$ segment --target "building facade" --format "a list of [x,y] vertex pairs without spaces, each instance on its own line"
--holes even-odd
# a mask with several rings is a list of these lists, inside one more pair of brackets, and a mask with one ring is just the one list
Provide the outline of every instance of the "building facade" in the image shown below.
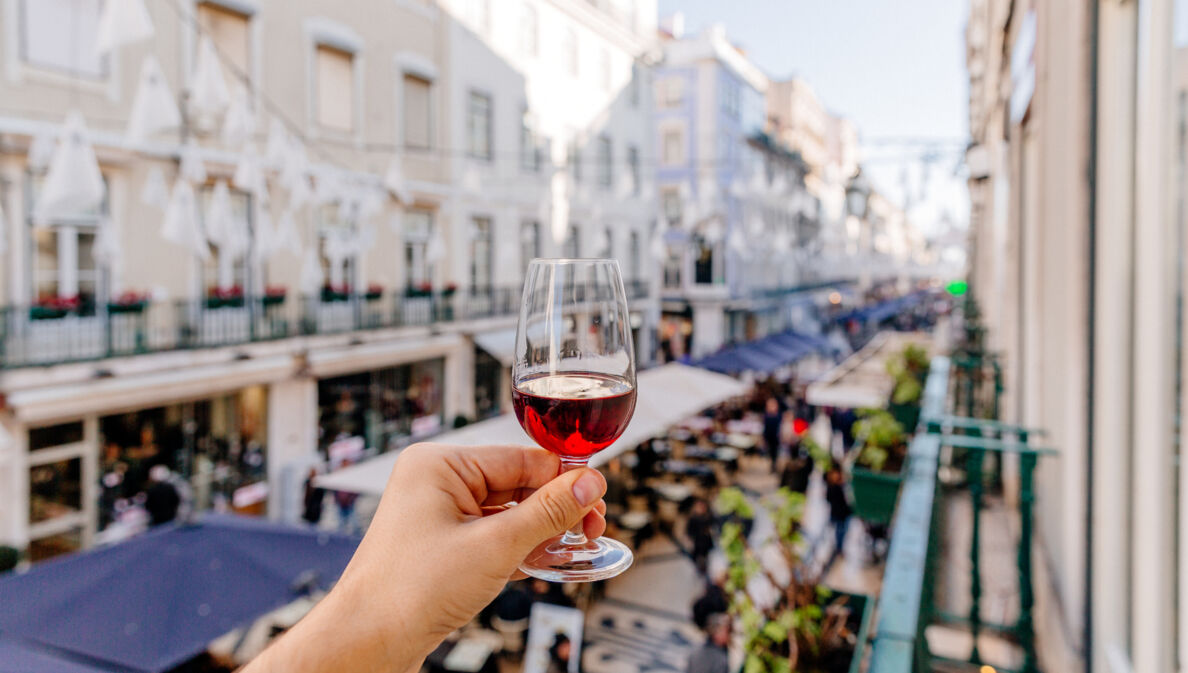
[[668,33],[662,35],[663,59],[655,71],[655,123],[658,161],[655,176],[663,214],[656,250],[663,259],[661,342],[666,358],[707,355],[728,342],[763,336],[770,330],[787,328],[796,300],[789,290],[812,280],[805,258],[819,234],[819,203],[804,187],[807,169],[803,159],[765,134],[767,76],[728,40],[722,26],[712,26],[696,36]]
[[1188,655],[1188,538],[1183,534],[1186,508],[1184,445],[1184,263],[1185,129],[1188,71],[1183,37],[1175,27],[1188,8],[1183,2],[1018,3],[1001,0],[972,1],[966,35],[971,143],[966,157],[971,205],[971,286],[987,331],[987,349],[1002,352],[1007,420],[1045,429],[1058,455],[1041,460],[1037,492],[1038,586],[1036,614],[1043,670],[1111,672],[1183,670]]
[[[531,256],[610,254],[620,259],[628,284],[641,363],[650,360],[659,304],[651,288],[659,279],[644,262],[655,193],[650,184],[651,98],[645,95],[655,10],[651,3],[524,2],[511,14],[495,13],[489,2],[357,2],[222,0],[147,3],[154,36],[94,55],[103,4],[96,0],[11,0],[1,5],[0,150],[0,445],[0,539],[37,560],[114,536],[155,464],[166,464],[192,488],[195,506],[295,518],[307,468],[399,447],[454,423],[506,410],[508,357],[524,267]],[[53,183],[55,139],[69,110],[80,110],[98,165],[105,193],[99,206],[46,213],[38,205]],[[146,77],[165,87],[182,112],[175,128],[130,132]]]

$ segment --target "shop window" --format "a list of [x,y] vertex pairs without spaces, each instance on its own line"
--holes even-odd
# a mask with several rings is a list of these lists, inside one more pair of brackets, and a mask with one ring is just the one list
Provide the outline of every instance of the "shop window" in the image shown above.
[[26,553],[28,560],[32,563],[37,563],[54,557],[79,551],[82,547],[83,531],[82,527],[76,527],[65,532],[36,539],[30,541]]
[[74,457],[58,461],[37,465],[30,468],[29,524],[36,524],[79,513],[82,509],[81,466],[81,457]]
[[83,441],[83,421],[76,421],[57,425],[32,428],[28,431],[28,448],[31,453],[43,449],[78,443]]
[[22,0],[19,7],[20,27],[19,43],[21,60],[28,65],[87,79],[104,79],[108,73],[107,58],[97,55],[96,42],[101,5],[100,0]]
[[335,442],[357,437],[363,438],[368,448],[382,452],[404,447],[416,439],[434,434],[442,428],[442,413],[444,360],[439,358],[391,368],[325,379],[318,381],[319,426],[319,447],[324,453]]
[[355,111],[354,88],[354,54],[330,46],[318,44],[315,53],[315,86],[316,118],[319,124],[325,128],[342,131],[351,131],[354,126]]
[[497,415],[501,412],[500,403],[503,382],[502,377],[503,366],[498,360],[480,348],[476,348],[475,359],[475,404],[477,419],[489,418]]
[[209,35],[220,56],[220,61],[223,66],[225,79],[228,83],[241,82],[244,77],[250,78],[251,50],[250,17],[216,2],[201,2],[197,8],[197,17],[205,35]]

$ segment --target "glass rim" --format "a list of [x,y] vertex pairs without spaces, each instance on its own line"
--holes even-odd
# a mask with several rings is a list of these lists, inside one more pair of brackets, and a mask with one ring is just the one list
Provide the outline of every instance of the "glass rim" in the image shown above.
[[611,263],[618,264],[618,260],[614,258],[600,257],[537,257],[530,260],[529,264],[570,264],[585,263],[589,264],[598,263]]

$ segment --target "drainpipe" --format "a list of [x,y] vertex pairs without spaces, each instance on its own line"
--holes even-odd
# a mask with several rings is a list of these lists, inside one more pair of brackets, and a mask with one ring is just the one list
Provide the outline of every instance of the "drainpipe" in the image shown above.
[[1087,245],[1088,249],[1087,272],[1088,305],[1087,310],[1087,354],[1086,417],[1088,421],[1086,435],[1085,571],[1084,578],[1084,618],[1082,644],[1085,673],[1093,673],[1094,640],[1092,592],[1094,572],[1094,496],[1094,463],[1095,443],[1094,430],[1095,384],[1096,262],[1097,224],[1096,193],[1097,179],[1098,75],[1100,2],[1090,2],[1089,60],[1088,156],[1086,170],[1088,193],[1087,216]]

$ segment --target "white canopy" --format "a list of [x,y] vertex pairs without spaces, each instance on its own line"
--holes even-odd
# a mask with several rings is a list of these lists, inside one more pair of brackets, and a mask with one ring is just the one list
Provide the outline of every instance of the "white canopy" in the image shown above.
[[516,329],[504,329],[474,335],[473,339],[476,344],[506,367],[511,367],[514,361]]
[[[670,427],[707,408],[747,392],[750,386],[731,377],[689,366],[673,363],[639,373],[637,404],[632,420],[623,435],[611,446],[595,455],[589,463],[595,467],[651,438],[661,435]],[[399,454],[397,450],[319,477],[316,483],[323,488],[375,495],[381,494]],[[513,414],[507,413],[497,417],[438,435],[432,441],[445,444],[466,445],[505,444],[534,444],[524,432]]]
[[918,344],[931,352],[931,341],[929,335],[921,333],[880,332],[868,344],[808,386],[805,399],[811,405],[850,408],[882,408],[887,402],[896,383],[886,369],[886,362],[909,344]]

